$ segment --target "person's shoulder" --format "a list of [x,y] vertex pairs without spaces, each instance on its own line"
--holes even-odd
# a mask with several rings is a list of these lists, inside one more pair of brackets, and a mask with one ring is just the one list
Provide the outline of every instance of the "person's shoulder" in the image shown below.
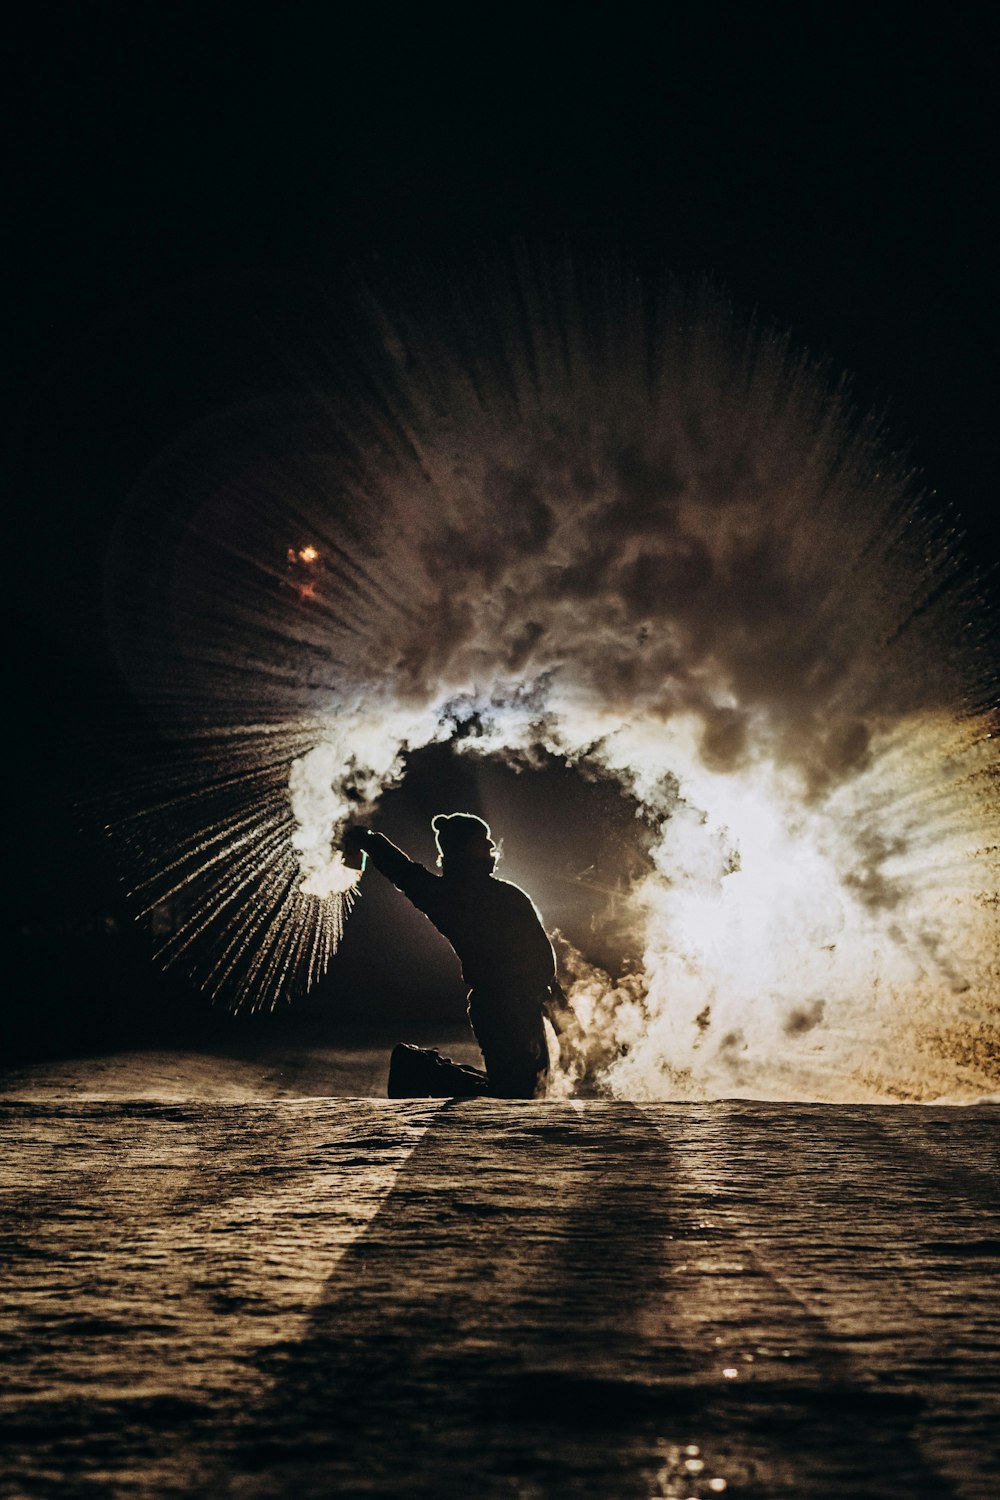
[[526,903],[533,911],[537,910],[534,901],[523,889],[512,882],[493,876],[490,883],[501,890],[501,899],[507,899],[512,905]]

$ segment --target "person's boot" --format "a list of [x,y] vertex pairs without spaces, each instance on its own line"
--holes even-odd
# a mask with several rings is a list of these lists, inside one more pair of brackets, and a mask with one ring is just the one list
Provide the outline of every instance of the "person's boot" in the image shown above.
[[391,1054],[386,1095],[390,1098],[419,1098],[434,1097],[435,1069],[425,1050],[410,1044],[399,1043],[395,1046]]
[[487,1075],[480,1070],[455,1063],[434,1049],[420,1048],[410,1044],[398,1044],[391,1054],[387,1090],[388,1098],[431,1098],[482,1097],[490,1091]]

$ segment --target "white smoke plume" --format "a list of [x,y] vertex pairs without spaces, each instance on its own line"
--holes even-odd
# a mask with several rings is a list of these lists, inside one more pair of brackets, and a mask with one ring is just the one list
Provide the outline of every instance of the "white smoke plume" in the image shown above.
[[[598,1087],[624,1097],[977,1098],[997,1088],[1000,999],[996,721],[982,607],[945,522],[926,511],[909,477],[825,373],[781,339],[740,325],[720,297],[651,290],[626,274],[584,287],[570,271],[506,278],[434,315],[390,314],[372,301],[357,352],[357,395],[262,403],[226,414],[164,456],[145,479],[119,540],[114,604],[124,664],[154,705],[171,751],[124,824],[148,905],[175,904],[166,954],[239,1003],[270,1004],[320,974],[335,949],[354,879],[335,850],[349,820],[373,815],[417,748],[454,739],[468,755],[552,761],[615,784],[636,803],[647,852],[624,901],[640,963],[615,976],[562,945],[567,1008],[560,1039],[559,1087]],[[134,538],[155,535],[162,568],[138,587]]]

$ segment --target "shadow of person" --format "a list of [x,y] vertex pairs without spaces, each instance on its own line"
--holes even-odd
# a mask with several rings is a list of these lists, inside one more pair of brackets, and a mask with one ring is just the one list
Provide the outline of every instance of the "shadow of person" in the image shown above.
[[267,1494],[453,1496],[535,1493],[517,1486],[538,1482],[543,1493],[649,1494],[649,1441],[590,1431],[595,1413],[582,1385],[639,1381],[645,1353],[634,1331],[659,1269],[661,1246],[671,1227],[670,1196],[650,1188],[642,1157],[654,1153],[662,1165],[663,1141],[633,1108],[609,1105],[598,1128],[571,1106],[469,1101],[440,1108],[366,1232],[339,1261],[301,1341],[260,1356],[275,1383],[272,1402],[253,1418],[253,1437],[240,1456],[240,1466]]
[[[906,1496],[935,1481],[908,1440],[915,1410],[902,1398],[875,1404],[822,1323],[761,1269],[749,1264],[746,1244],[705,1221],[706,1191],[692,1187],[683,1163],[683,1111],[665,1119],[629,1104],[553,1105],[469,1101],[440,1109],[402,1169],[381,1209],[336,1266],[300,1340],[261,1351],[258,1365],[272,1381],[272,1399],[248,1416],[249,1438],[235,1456],[233,1491],[242,1495],[462,1497],[541,1496],[626,1500],[681,1491],[706,1443],[714,1445],[715,1475],[736,1476],[747,1494],[783,1493],[801,1479],[809,1494],[851,1494],[858,1454],[877,1457],[879,1484],[871,1493]],[[722,1377],[718,1344],[742,1338],[750,1348],[770,1323],[798,1341],[804,1375],[733,1386]],[[899,1486],[886,1488],[885,1454]],[[736,1257],[743,1273],[733,1293]]]

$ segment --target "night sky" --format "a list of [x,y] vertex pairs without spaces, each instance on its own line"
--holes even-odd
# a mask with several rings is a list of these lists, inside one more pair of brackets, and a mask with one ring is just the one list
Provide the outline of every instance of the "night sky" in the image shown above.
[[892,441],[964,525],[971,557],[987,565],[997,559],[992,418],[993,269],[987,225],[994,195],[987,102],[992,38],[976,12],[882,7],[864,16],[806,7],[662,9],[655,24],[639,9],[451,11],[399,24],[392,10],[347,22],[338,6],[49,5],[35,10],[9,42],[7,232],[15,257],[6,283],[11,537],[5,604],[15,698],[12,720],[16,972],[4,1028],[14,1046],[40,1050],[167,1034],[165,1015],[198,1017],[202,1002],[154,974],[140,934],[125,936],[126,908],[86,800],[103,778],[125,773],[143,718],[118,680],[105,644],[104,583],[108,540],[134,481],[162,447],[200,418],[253,395],[314,379],[323,366],[324,311],[358,276],[391,286],[418,264],[425,275],[460,278],[485,255],[519,244],[585,259],[625,255],[643,272],[713,279],[737,304],[850,374],[858,404],[883,412]]

